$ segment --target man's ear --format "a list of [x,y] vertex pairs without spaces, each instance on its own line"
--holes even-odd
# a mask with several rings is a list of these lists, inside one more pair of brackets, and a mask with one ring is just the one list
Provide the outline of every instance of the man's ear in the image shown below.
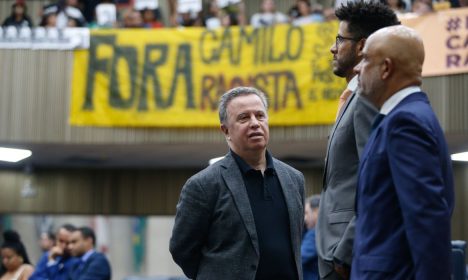
[[393,62],[390,58],[386,58],[383,62],[381,68],[381,79],[384,80],[388,79],[391,75],[394,67]]
[[227,138],[228,135],[228,131],[229,133],[227,126],[225,124],[221,124],[220,128],[223,133]]
[[356,44],[357,44],[356,48],[358,56],[361,57],[362,57],[362,52],[365,45],[366,39],[367,38],[363,38],[359,40]]

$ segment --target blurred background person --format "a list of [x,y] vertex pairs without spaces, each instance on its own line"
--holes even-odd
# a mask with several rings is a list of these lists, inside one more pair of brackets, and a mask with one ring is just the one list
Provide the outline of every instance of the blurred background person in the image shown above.
[[27,14],[27,8],[25,3],[23,2],[18,1],[12,5],[11,14],[10,16],[5,19],[2,25],[4,27],[10,26],[14,26],[18,28],[27,27],[31,28],[33,26],[32,22],[30,18]]
[[68,248],[73,256],[79,258],[81,264],[74,266],[74,269],[70,275],[70,280],[88,279],[99,280],[111,280],[111,267],[105,255],[99,252],[95,251],[96,239],[94,231],[88,227],[80,227],[71,234],[70,241],[68,245]]
[[295,25],[304,25],[316,22],[322,22],[324,21],[323,10],[321,5],[317,4],[315,4],[312,6],[308,0],[301,0],[297,1],[297,6],[298,12],[297,17],[292,20],[292,24]]
[[428,14],[433,12],[433,8],[432,1],[430,0],[414,0],[412,6],[412,13],[417,16],[420,16]]
[[381,2],[384,4],[388,5],[398,16],[407,12],[406,8],[407,6],[405,1],[403,0],[382,0]]
[[43,14],[47,14],[56,13],[56,28],[75,27],[84,27],[88,24],[80,8],[78,0],[58,0],[57,2],[47,5],[43,9]]
[[55,234],[52,232],[48,231],[46,232],[42,232],[40,236],[39,243],[40,247],[43,252],[46,252],[50,250],[55,244]]
[[1,247],[2,265],[0,269],[0,280],[27,280],[34,270],[33,266],[30,263],[25,247],[22,242],[19,235],[16,231],[8,230],[3,233],[4,241]]
[[42,13],[41,20],[39,25],[42,27],[44,27],[55,28],[57,25],[57,19],[58,7],[54,6],[47,6],[49,7],[44,7]]
[[304,219],[305,225],[307,230],[304,236],[301,246],[301,251],[303,274],[303,280],[318,280],[318,258],[315,241],[315,226],[317,221],[320,201],[320,195],[314,195],[307,198],[305,204],[305,215]]
[[259,13],[255,13],[251,18],[250,24],[254,27],[261,27],[268,26],[281,23],[288,23],[288,17],[284,14],[280,12],[276,11],[276,6],[274,0],[263,0],[261,6],[261,10]]
[[142,16],[143,26],[143,27],[148,28],[160,28],[164,27],[163,23],[159,20],[158,12],[156,10],[148,8],[146,8],[140,11],[140,12]]
[[64,224],[58,229],[56,237],[56,244],[48,251],[44,253],[37,264],[34,272],[29,279],[32,280],[41,280],[45,279],[54,280],[67,280],[72,270],[79,261],[77,258],[72,258],[70,252],[67,246],[68,246],[72,232],[76,230],[76,227],[70,224]]
[[129,10],[124,14],[123,19],[123,27],[126,28],[143,28],[143,20],[142,16],[140,12],[133,9],[131,10]]

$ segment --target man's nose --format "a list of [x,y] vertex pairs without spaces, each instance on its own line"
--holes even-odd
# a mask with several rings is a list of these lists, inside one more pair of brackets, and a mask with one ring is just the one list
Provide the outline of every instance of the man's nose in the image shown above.
[[250,119],[250,126],[254,127],[258,127],[259,126],[259,122],[255,115],[252,115]]

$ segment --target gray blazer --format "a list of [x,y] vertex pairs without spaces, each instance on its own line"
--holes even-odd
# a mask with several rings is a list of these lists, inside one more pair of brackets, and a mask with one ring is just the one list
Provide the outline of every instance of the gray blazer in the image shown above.
[[316,231],[316,242],[319,259],[319,269],[320,277],[326,277],[333,269],[332,261],[335,258],[351,266],[352,260],[352,252],[354,237],[355,215],[354,211],[358,169],[360,156],[367,141],[373,119],[378,112],[374,106],[354,92],[349,98],[342,113],[338,118],[331,131],[328,144],[320,206]]
[[[256,271],[259,260],[259,242],[257,237],[255,223],[248,196],[239,167],[230,153],[226,157],[191,177],[183,187],[177,207],[176,217],[169,248],[174,260],[182,269],[187,277],[202,280],[208,279],[219,280],[244,280],[255,279]],[[302,280],[302,271],[300,253],[303,225],[304,177],[300,172],[276,159],[272,160],[282,188],[289,214],[291,239],[298,275]]]

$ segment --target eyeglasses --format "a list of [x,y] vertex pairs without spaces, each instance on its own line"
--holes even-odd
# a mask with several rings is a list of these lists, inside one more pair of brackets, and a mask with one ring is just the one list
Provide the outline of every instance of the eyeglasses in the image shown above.
[[356,42],[360,40],[360,38],[345,37],[340,35],[337,35],[335,39],[335,45],[338,46],[342,43],[343,43],[344,40],[349,40],[354,41]]

